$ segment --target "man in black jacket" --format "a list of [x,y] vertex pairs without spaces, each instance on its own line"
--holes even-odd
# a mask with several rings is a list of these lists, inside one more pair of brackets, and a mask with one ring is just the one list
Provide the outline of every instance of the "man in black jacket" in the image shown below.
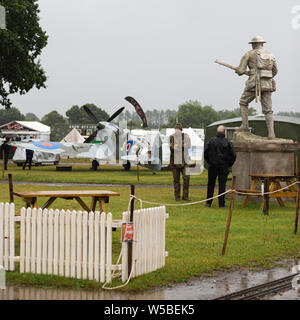
[[[208,178],[207,199],[213,197],[216,179],[218,176],[219,190],[219,194],[225,193],[226,184],[229,171],[229,167],[233,165],[236,159],[236,155],[232,143],[225,138],[225,127],[220,125],[217,129],[217,135],[208,142],[205,148],[204,155],[205,160],[209,163],[208,174]],[[219,207],[225,207],[225,195],[219,197]],[[211,208],[212,200],[207,200],[206,206]]]
[[5,140],[1,146],[1,154],[3,155],[4,152],[4,160],[3,158],[4,164],[4,170],[7,170],[8,158],[9,158],[10,148],[11,148],[9,144],[7,144],[11,141],[10,140],[7,136],[5,139]]

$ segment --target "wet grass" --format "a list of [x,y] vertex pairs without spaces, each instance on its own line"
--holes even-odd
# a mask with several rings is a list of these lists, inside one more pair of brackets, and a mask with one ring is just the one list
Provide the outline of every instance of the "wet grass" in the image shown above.
[[[141,290],[164,286],[170,286],[177,282],[188,281],[191,277],[210,274],[217,270],[231,270],[243,267],[253,268],[258,267],[267,268],[271,266],[273,262],[285,258],[300,257],[300,235],[293,235],[293,229],[295,210],[295,202],[286,202],[286,208],[282,208],[275,202],[271,202],[269,216],[263,216],[259,210],[260,204],[255,201],[251,201],[249,207],[243,209],[241,200],[235,203],[226,256],[221,255],[228,210],[229,199],[227,202],[227,208],[219,209],[216,200],[211,208],[206,208],[203,204],[186,207],[169,207],[166,211],[170,214],[166,224],[166,249],[168,253],[165,267],[155,272],[132,279],[128,285],[122,290]],[[65,287],[88,288],[101,288],[102,284],[93,281],[79,280],[54,276],[23,274],[16,272],[7,272],[7,280],[14,283],[20,284]],[[106,188],[120,193],[120,197],[112,198],[107,207],[107,211],[112,211],[114,219],[120,219],[123,211],[127,209],[130,188],[114,188]],[[136,195],[146,200],[164,203],[173,203],[173,190],[164,188],[154,188],[148,193],[145,188],[136,188]],[[80,209],[79,205],[74,201],[56,200],[51,208]],[[115,263],[120,251],[120,231],[113,233],[113,263]],[[194,201],[205,198],[206,189],[192,189],[190,197]],[[0,201],[7,202],[9,198],[7,185],[0,185]],[[34,190],[41,190],[41,186],[15,185],[15,191]],[[24,203],[16,197],[15,202],[18,211]],[[115,280],[111,286],[119,285],[120,281]],[[49,190],[54,188],[45,186],[42,190]],[[76,189],[66,187],[55,189]],[[82,187],[81,190],[90,189]]]
[[[114,184],[143,184],[166,185],[172,185],[173,181],[172,173],[169,171],[161,171],[154,174],[148,169],[140,167],[139,170],[139,182],[137,179],[137,167],[132,167],[130,171],[125,171],[122,166],[117,165],[115,166],[110,165],[100,166],[97,172],[92,171],[88,165],[73,165],[72,171],[56,171],[56,166],[51,165],[49,166],[33,166],[31,170],[22,170],[22,167],[18,167],[17,165],[9,163],[7,172],[6,170],[4,179],[8,180],[8,173],[12,173],[14,181],[39,182],[75,183]],[[207,172],[205,169],[201,175],[191,176],[191,185],[207,185]]]

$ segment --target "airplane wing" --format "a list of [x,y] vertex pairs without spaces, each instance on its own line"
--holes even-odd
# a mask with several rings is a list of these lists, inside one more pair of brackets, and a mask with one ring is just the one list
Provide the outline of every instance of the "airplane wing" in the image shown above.
[[61,143],[55,142],[43,142],[37,141],[25,142],[11,141],[13,142],[9,142],[9,145],[17,147],[31,150],[36,151],[42,151],[48,153],[57,154],[61,154],[65,151],[61,148]]

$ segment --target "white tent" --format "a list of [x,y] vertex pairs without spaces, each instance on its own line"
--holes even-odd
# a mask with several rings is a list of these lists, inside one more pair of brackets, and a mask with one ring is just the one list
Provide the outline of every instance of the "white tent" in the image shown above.
[[80,135],[79,131],[75,128],[74,128],[60,141],[63,142],[79,143],[83,143],[85,141],[84,137]]
[[21,139],[31,139],[43,141],[49,141],[51,128],[48,126],[41,123],[37,121],[12,121],[4,125],[0,126],[0,130],[4,136],[7,135],[13,135],[21,137]]

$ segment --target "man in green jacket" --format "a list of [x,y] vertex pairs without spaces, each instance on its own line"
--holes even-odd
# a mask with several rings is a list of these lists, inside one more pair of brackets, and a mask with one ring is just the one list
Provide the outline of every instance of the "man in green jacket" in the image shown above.
[[188,134],[184,134],[182,131],[183,129],[181,124],[177,123],[175,126],[175,133],[170,136],[170,149],[171,153],[170,160],[170,167],[173,173],[173,180],[175,201],[180,201],[181,189],[180,178],[180,174],[182,174],[183,182],[183,189],[182,200],[190,201],[189,196],[189,185],[190,177],[187,173],[187,169],[189,160],[188,154],[188,150],[191,146],[191,142]]

